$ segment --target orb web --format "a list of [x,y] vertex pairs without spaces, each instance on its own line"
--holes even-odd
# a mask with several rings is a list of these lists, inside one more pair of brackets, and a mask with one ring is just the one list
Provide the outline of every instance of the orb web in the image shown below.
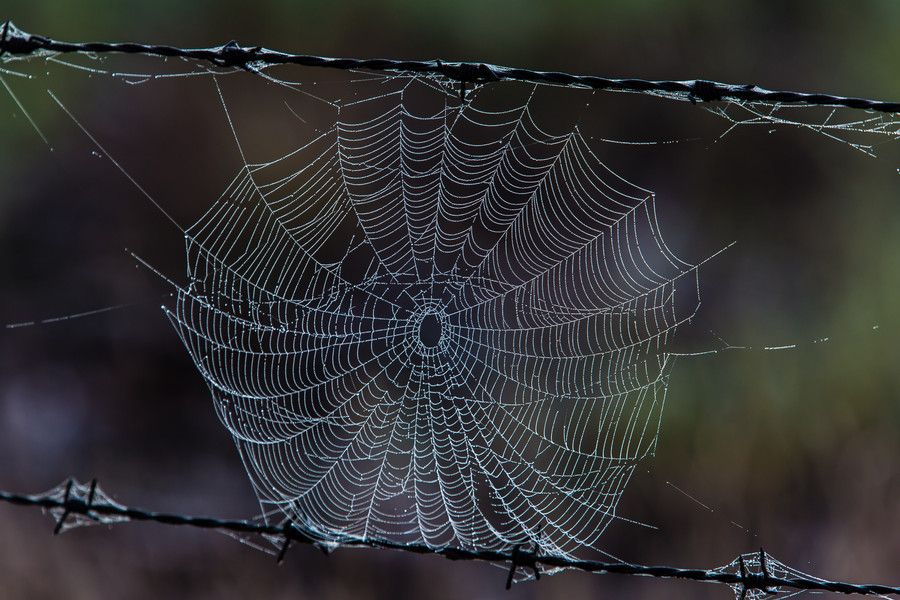
[[285,518],[326,540],[376,538],[441,547],[508,550],[519,544],[538,544],[542,552],[567,556],[594,547],[616,514],[619,499],[637,464],[655,451],[670,362],[666,350],[678,326],[692,317],[700,303],[696,268],[673,255],[660,234],[653,193],[625,180],[602,162],[575,124],[561,134],[542,127],[531,97],[505,98],[486,86],[463,101],[431,78],[397,75],[380,82],[380,92],[338,104],[334,124],[289,153],[264,162],[245,162],[221,195],[186,232],[187,280],[167,314],[211,391],[218,417],[231,433],[255,489],[270,518]]

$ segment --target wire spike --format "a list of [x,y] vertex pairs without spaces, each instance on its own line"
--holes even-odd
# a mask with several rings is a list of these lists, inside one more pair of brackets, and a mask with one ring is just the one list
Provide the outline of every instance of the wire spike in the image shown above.
[[770,575],[767,566],[767,556],[762,546],[759,551],[759,556],[761,571],[763,578],[762,586],[763,592],[767,594],[778,594],[777,590],[770,589],[769,585]]
[[748,573],[744,559],[743,555],[739,555],[738,558],[740,572],[741,584],[741,591],[740,600],[745,600],[747,596],[748,592],[748,586],[747,581],[748,577]]
[[93,502],[97,486],[97,480],[95,477],[91,482],[86,504],[86,508],[89,510]]
[[511,565],[506,582],[505,589],[510,590],[512,585],[513,579],[516,571],[518,567],[518,561],[520,549],[520,545],[513,546],[511,557]]
[[71,511],[71,507],[69,506],[71,490],[73,486],[73,479],[69,478],[67,482],[64,494],[63,502],[64,510],[61,516],[57,522],[52,535],[58,535],[61,531]]
[[283,527],[284,542],[276,559],[277,564],[282,564],[292,541],[291,534],[293,530],[293,525],[291,519],[288,519]]

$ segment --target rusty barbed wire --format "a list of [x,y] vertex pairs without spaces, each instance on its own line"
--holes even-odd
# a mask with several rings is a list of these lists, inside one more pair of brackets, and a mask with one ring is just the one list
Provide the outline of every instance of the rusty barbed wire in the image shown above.
[[[531,570],[538,579],[541,567],[572,569],[599,574],[615,574],[677,579],[726,584],[741,590],[741,598],[755,590],[770,594],[776,588],[864,595],[900,595],[900,586],[849,583],[808,577],[777,577],[766,567],[767,555],[761,549],[759,555],[761,573],[751,573],[745,566],[743,557],[739,557],[740,569],[735,574],[719,569],[691,569],[667,566],[571,559],[558,556],[540,554],[540,549],[530,550],[517,546],[510,552],[453,548],[436,548],[422,544],[393,542],[385,539],[346,536],[331,540],[339,546],[364,547],[404,551],[418,554],[437,555],[453,560],[471,560],[511,566],[506,589],[511,585],[513,576],[518,569]],[[83,498],[72,495],[73,482],[70,478],[65,485],[62,499],[51,494],[31,495],[0,491],[0,501],[14,505],[63,511],[53,531],[58,534],[72,515],[78,515],[99,522],[102,516],[180,526],[186,526],[232,533],[276,537],[283,540],[277,559],[280,563],[292,542],[319,546],[324,541],[290,520],[281,525],[258,523],[246,520],[228,520],[205,516],[194,516],[158,512],[105,502],[106,496],[98,491],[96,480],[91,482],[87,495]]]
[[706,80],[651,80],[636,78],[614,78],[518,68],[475,62],[457,62],[437,60],[408,60],[340,58],[290,53],[257,46],[244,46],[235,41],[216,47],[189,49],[166,45],[126,42],[68,42],[26,32],[8,20],[3,25],[0,40],[0,55],[31,55],[43,51],[62,53],[117,53],[182,58],[208,62],[220,67],[236,67],[251,70],[252,65],[271,65],[290,64],[311,67],[323,67],[335,69],[422,73],[435,73],[461,83],[461,93],[465,93],[465,83],[485,83],[509,80],[588,88],[603,91],[621,91],[645,94],[666,94],[694,102],[729,101],[840,107],[887,113],[900,113],[900,103],[823,93],[771,90],[752,84],[732,84]]

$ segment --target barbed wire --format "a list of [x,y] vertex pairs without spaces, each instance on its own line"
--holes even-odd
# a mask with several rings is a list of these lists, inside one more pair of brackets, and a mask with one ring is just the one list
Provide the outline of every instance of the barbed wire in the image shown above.
[[[472,550],[448,547],[435,548],[424,544],[403,543],[377,538],[360,538],[347,536],[328,540],[340,546],[377,548],[440,556],[453,560],[468,560],[510,565],[510,569],[506,584],[508,590],[518,569],[530,569],[539,580],[541,567],[572,569],[598,574],[615,574],[687,580],[727,584],[739,590],[741,599],[754,590],[770,594],[777,588],[865,595],[900,595],[900,586],[872,584],[859,584],[808,577],[778,577],[767,568],[767,554],[761,549],[758,558],[761,573],[752,573],[747,568],[743,557],[738,558],[739,570],[733,573],[721,570],[691,569],[667,566],[571,559],[558,556],[541,554],[539,549],[529,550],[517,545],[509,552],[490,550]],[[53,494],[30,495],[0,491],[0,501],[14,505],[62,511],[53,532],[58,534],[72,515],[80,515],[90,520],[101,521],[101,516],[179,526],[186,526],[238,534],[249,534],[281,538],[282,545],[277,557],[280,563],[292,542],[320,546],[323,540],[288,520],[280,526],[243,520],[229,520],[210,517],[157,512],[106,501],[107,496],[98,491],[96,479],[90,483],[89,492],[80,497],[72,494],[74,480],[68,479],[61,498]]]
[[311,67],[325,67],[334,69],[425,73],[435,73],[461,83],[461,94],[465,94],[465,83],[484,83],[509,80],[587,88],[604,91],[621,91],[645,94],[668,95],[694,102],[731,101],[842,107],[888,113],[900,113],[900,103],[823,93],[771,90],[752,84],[732,84],[706,80],[651,80],[636,78],[614,78],[510,67],[478,62],[457,62],[437,60],[407,60],[339,58],[290,53],[257,46],[244,46],[235,41],[216,47],[190,49],[164,45],[127,42],[68,42],[26,32],[7,20],[3,26],[0,41],[0,54],[29,55],[42,51],[62,53],[119,53],[182,58],[208,62],[221,67],[235,67],[251,70],[252,65],[265,64],[269,65],[290,64]]

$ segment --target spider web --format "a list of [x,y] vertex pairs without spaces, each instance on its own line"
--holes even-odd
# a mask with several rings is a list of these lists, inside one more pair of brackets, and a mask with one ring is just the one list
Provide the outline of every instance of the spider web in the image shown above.
[[[350,79],[291,81],[269,65],[248,67],[278,90],[310,100],[286,127],[309,133],[305,109],[330,111],[330,124],[277,157],[246,151],[221,90],[218,95],[240,151],[242,167],[202,217],[185,230],[187,279],[166,313],[210,389],[219,418],[231,433],[268,521],[297,523],[329,545],[363,537],[444,547],[509,550],[518,545],[538,546],[542,553],[570,556],[599,546],[604,531],[618,516],[618,503],[638,463],[655,452],[677,328],[692,318],[700,304],[697,267],[678,258],[665,244],[656,215],[654,193],[626,180],[606,165],[579,128],[577,116],[548,115],[534,107],[543,88],[501,83],[477,87],[461,100],[458,85],[436,76],[350,74]],[[895,117],[730,101],[706,108],[729,125],[722,136],[741,126],[801,127],[872,155],[878,143],[900,136]],[[154,62],[156,72],[115,70],[112,60],[47,53],[36,56],[49,66],[141,84],[175,77],[219,81],[242,70],[208,68],[190,61]],[[3,56],[2,76],[16,77],[22,59]],[[47,140],[3,77],[0,81],[40,136]]]
[[186,232],[187,282],[166,312],[211,391],[218,416],[231,433],[265,511],[273,518],[288,518],[324,539],[377,538],[443,547],[508,550],[518,544],[538,545],[543,552],[567,556],[597,545],[637,464],[655,451],[670,362],[665,351],[678,326],[691,318],[699,305],[697,270],[671,253],[660,234],[653,193],[623,179],[600,161],[575,124],[562,134],[543,129],[530,108],[531,97],[500,101],[481,90],[464,101],[433,79],[398,75],[378,81],[380,93],[338,105],[334,125],[282,157],[244,164],[222,194]]

